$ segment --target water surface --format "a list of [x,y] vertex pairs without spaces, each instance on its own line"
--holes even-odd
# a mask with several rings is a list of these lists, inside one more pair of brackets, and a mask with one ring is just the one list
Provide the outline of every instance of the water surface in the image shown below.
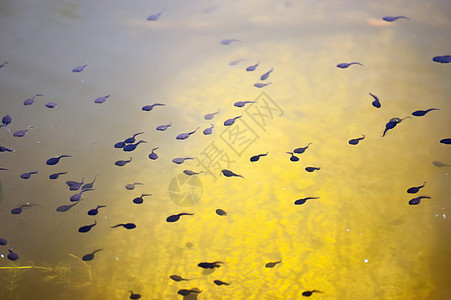
[[[436,167],[433,161],[451,164],[450,147],[438,142],[451,135],[450,65],[432,62],[433,56],[451,54],[451,7],[448,1],[286,1],[249,1],[226,4],[215,1],[132,1],[20,1],[3,1],[0,5],[0,63],[9,61],[0,71],[0,115],[12,114],[11,132],[35,125],[24,138],[16,138],[0,127],[0,144],[16,151],[0,153],[0,166],[10,170],[1,172],[0,234],[21,257],[14,263],[7,260],[8,247],[0,247],[0,298],[5,299],[127,299],[129,289],[141,294],[143,299],[180,299],[178,289],[200,288],[198,299],[302,299],[302,291],[315,289],[325,292],[311,296],[320,299],[445,299],[450,292],[450,231],[447,220],[450,197],[449,166]],[[97,174],[94,191],[84,193],[81,202],[65,213],[56,212],[56,207],[71,203],[67,180],[91,182]],[[129,153],[113,147],[115,143],[142,131],[136,139],[148,141]],[[197,264],[203,261],[224,261],[224,265],[211,274],[204,274]],[[290,162],[288,152],[311,143],[298,162]],[[410,117],[382,136],[386,123],[393,117]],[[10,210],[28,202],[42,206],[25,209],[21,215],[11,215]],[[72,155],[55,166],[46,166],[46,159],[63,154]],[[167,216],[183,212],[196,213],[167,224]],[[407,205],[410,199],[420,195],[431,196],[416,206]],[[174,139],[178,134],[199,128],[197,132],[184,141]],[[113,224],[135,222],[137,229],[110,228]],[[421,117],[410,116],[414,110],[440,108]],[[406,192],[409,187],[421,185],[426,181],[425,187],[415,196]],[[79,257],[101,248],[92,261],[82,262]],[[385,23],[381,17],[401,15],[411,18]],[[28,107],[22,101],[39,93],[45,94]],[[140,107],[158,102],[166,104],[144,113]],[[89,233],[78,233],[78,227],[98,222]],[[222,176],[221,169],[230,169],[245,178]],[[195,157],[181,165],[170,162],[175,157]],[[320,197],[297,207],[293,201],[307,197]],[[233,126],[225,127],[223,121],[244,114]],[[343,70],[335,66],[341,62],[362,62]],[[238,109],[233,103],[247,100],[258,102]],[[132,156],[132,163],[120,168],[113,164],[118,160],[127,160]],[[86,213],[98,205],[105,205],[94,218]],[[131,201],[142,194],[150,194],[140,206]],[[373,107],[371,93],[379,96],[382,108]],[[168,277],[176,274],[193,281],[174,282]],[[186,168],[203,174],[190,177],[181,174]],[[21,173],[39,171],[28,180],[19,179]],[[364,135],[365,139],[353,147],[347,141]],[[69,171],[56,180],[48,180],[51,173]],[[249,162],[251,156],[269,152],[256,163]],[[150,160],[147,155],[157,146],[158,160]],[[154,128],[172,122],[172,126],[162,133]],[[136,182],[143,183],[130,192],[124,185]],[[220,113],[209,121],[202,117],[219,109]],[[215,127],[211,135],[201,134],[212,122]],[[252,86],[259,81],[273,83],[261,89]],[[146,21],[147,17],[164,11],[157,21]],[[84,72],[72,73],[72,68],[88,64]],[[229,286],[215,286],[214,279],[233,283]],[[103,104],[94,104],[96,98],[111,95]],[[265,263],[283,260],[273,268],[265,268]],[[273,67],[274,71],[263,81],[259,77]],[[310,174],[304,170],[310,166],[322,168]],[[59,102],[52,110],[43,105],[48,102]],[[219,42],[225,39],[238,39],[226,46]],[[224,209],[228,216],[218,216],[215,209]],[[253,73],[244,69],[259,62]]]

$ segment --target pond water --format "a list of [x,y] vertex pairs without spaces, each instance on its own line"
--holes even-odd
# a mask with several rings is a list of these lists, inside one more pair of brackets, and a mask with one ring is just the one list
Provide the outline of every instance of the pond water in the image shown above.
[[[304,299],[302,292],[316,290],[311,299],[447,299],[450,293],[451,233],[448,221],[451,196],[450,174],[451,166],[450,146],[440,141],[451,137],[451,64],[434,62],[432,57],[451,55],[451,6],[449,1],[230,1],[109,1],[3,0],[0,4],[0,65],[0,98],[0,117],[11,115],[11,123],[0,128],[0,146],[8,148],[0,156],[0,190],[0,236],[9,242],[0,247],[0,299],[129,299],[131,290],[146,299]],[[66,181],[82,182],[94,182],[91,190],[82,193],[80,201],[69,201],[79,190],[70,191]],[[113,145],[141,132],[135,139],[136,150],[126,151]],[[296,162],[287,152],[309,145]],[[199,268],[199,262],[224,262],[212,270]],[[68,154],[55,165],[45,164],[48,159]],[[135,229],[110,228],[125,223],[137,224]],[[169,216],[188,212],[175,222],[166,222]],[[411,115],[414,111],[438,108],[420,116]],[[19,260],[8,260],[8,249],[18,254]],[[409,205],[409,200],[426,195],[418,205]],[[406,16],[392,22],[382,20],[385,16]],[[80,258],[98,249],[92,260],[84,261]],[[175,274],[191,280],[178,282],[169,278]],[[80,227],[94,224],[89,232],[77,232]],[[177,293],[180,289],[193,289],[187,297]],[[375,107],[370,93],[380,99],[380,108]],[[48,177],[56,172],[68,172],[51,181]],[[196,131],[185,139],[177,139],[178,134]],[[407,193],[407,189],[424,185],[417,193]],[[172,159],[190,157],[182,164],[173,163]],[[36,171],[29,179],[22,179],[20,174]],[[233,106],[238,101],[254,101],[241,107]],[[95,217],[86,213],[102,205]],[[33,125],[22,138],[16,133]],[[234,125],[224,126],[225,120],[236,118]],[[252,155],[268,154],[251,163]],[[144,105],[162,104],[144,112]],[[224,176],[223,169],[242,176]],[[337,64],[360,62],[341,69]],[[26,204],[19,215],[10,212]],[[114,165],[119,160],[131,161],[123,166]],[[231,285],[216,285],[213,280],[221,280]],[[303,204],[295,205],[296,200],[309,197]],[[155,127],[171,124],[164,132]],[[148,156],[156,148],[157,160]],[[184,169],[201,174],[187,176]],[[141,204],[133,202],[144,193]],[[211,135],[202,131],[213,126]],[[78,73],[72,69],[88,65]],[[271,268],[265,264],[282,261]],[[356,145],[348,142],[362,137]],[[210,119],[203,116],[218,112]],[[402,122],[388,122],[397,117]],[[307,172],[308,167],[320,168]]]

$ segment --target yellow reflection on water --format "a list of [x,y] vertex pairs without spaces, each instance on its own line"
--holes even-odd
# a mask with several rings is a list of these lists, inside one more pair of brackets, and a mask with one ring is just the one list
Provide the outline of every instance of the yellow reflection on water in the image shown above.
[[[427,299],[435,289],[428,260],[433,259],[434,245],[431,238],[433,206],[426,200],[416,207],[406,205],[410,195],[405,192],[407,188],[428,180],[427,194],[437,201],[444,195],[440,190],[444,181],[436,177],[439,170],[431,164],[431,153],[441,151],[442,146],[434,143],[437,137],[427,136],[434,124],[446,123],[445,116],[436,114],[430,125],[422,119],[406,120],[382,138],[383,127],[390,117],[408,115],[412,110],[405,95],[409,93],[409,86],[402,82],[394,89],[379,88],[378,95],[382,95],[383,109],[377,111],[370,104],[368,80],[365,69],[355,69],[337,72],[330,64],[339,58],[331,58],[329,63],[321,61],[300,72],[296,66],[281,66],[281,74],[271,77],[278,84],[264,91],[284,111],[274,115],[263,130],[252,122],[250,115],[246,114],[235,126],[253,125],[259,137],[239,156],[235,148],[224,143],[222,120],[241,114],[240,110],[226,107],[215,120],[216,132],[212,138],[233,162],[223,165],[246,178],[226,178],[213,166],[206,175],[199,175],[203,188],[201,201],[192,207],[180,208],[167,201],[165,211],[152,215],[149,229],[141,229],[140,236],[150,238],[125,246],[132,254],[119,264],[130,272],[130,278],[142,291],[164,299],[174,297],[178,289],[197,287],[202,290],[199,299],[299,299],[302,291],[316,289],[326,292],[315,296],[324,299],[409,299],[413,297]],[[235,82],[217,87],[214,92],[209,89],[208,77],[206,87],[181,92],[188,99],[179,101],[187,113],[197,108],[191,97],[214,98],[205,102],[211,109],[202,110],[202,114],[214,111],[218,103],[234,103],[227,91],[234,90]],[[196,263],[217,260],[226,263],[212,274],[204,275]],[[290,161],[286,151],[313,143],[296,164]],[[164,223],[166,215],[181,212],[195,212],[195,217],[187,217],[174,224]],[[198,144],[186,146],[190,155],[201,156],[212,140],[202,141]],[[199,164],[193,160],[174,170],[173,177],[186,167],[199,171]],[[293,205],[294,200],[308,196],[321,197],[300,206]],[[180,283],[172,282],[168,277],[171,273],[195,280]],[[122,273],[109,280],[109,286],[124,285]],[[357,146],[350,146],[347,141],[363,134],[367,137]],[[217,287],[211,282],[216,279],[233,282],[229,287]],[[248,160],[252,155],[269,152],[256,164]],[[265,263],[282,259],[282,263],[273,269],[264,268]],[[283,77],[299,83],[295,90],[288,88]],[[278,53],[282,58],[296,50],[287,46]],[[305,166],[318,166],[322,169],[313,173],[304,172]],[[226,218],[214,214],[217,207],[228,211]],[[448,107],[439,101],[428,106]],[[431,145],[424,149],[418,147],[418,136],[422,145]],[[187,248],[186,243],[192,243],[194,248]],[[160,195],[166,202],[168,196]],[[322,68],[323,75],[317,75]]]

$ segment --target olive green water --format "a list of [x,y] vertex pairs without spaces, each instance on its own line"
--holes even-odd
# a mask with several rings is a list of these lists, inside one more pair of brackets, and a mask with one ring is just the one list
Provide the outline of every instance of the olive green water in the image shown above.
[[[219,2],[151,1],[1,1],[0,6],[0,64],[9,61],[0,71],[0,115],[12,114],[11,132],[35,125],[24,138],[16,138],[0,127],[0,144],[16,151],[0,153],[1,180],[0,237],[8,239],[8,246],[0,246],[0,299],[128,299],[130,289],[145,299],[181,299],[178,289],[200,288],[196,299],[303,299],[303,290],[320,290],[311,299],[447,299],[450,292],[450,228],[448,223],[451,188],[449,174],[451,167],[432,165],[433,160],[451,165],[450,147],[438,141],[451,136],[450,65],[432,62],[432,56],[451,54],[451,6],[448,1],[303,1],[249,1],[226,4]],[[66,213],[56,212],[57,207],[71,202],[66,180],[91,182],[96,174],[95,191],[85,192],[82,201]],[[414,110],[440,108],[423,116],[405,120],[381,137],[389,118],[410,116]],[[148,141],[129,154],[112,146],[139,131],[138,139]],[[176,190],[177,182],[189,178],[180,174],[186,169],[205,172]],[[205,274],[197,263],[219,261],[225,263],[211,274]],[[296,163],[286,152],[312,143]],[[268,86],[261,89],[252,86],[273,66]],[[25,209],[21,215],[11,215],[10,210],[27,202],[42,206]],[[73,155],[54,166],[44,164],[48,158],[63,154]],[[174,223],[166,223],[167,216],[183,212],[195,213]],[[405,15],[411,19],[388,23],[380,20],[386,15]],[[337,63],[359,61],[365,65],[338,70]],[[197,132],[183,142],[175,139],[178,134],[199,128]],[[426,185],[416,196],[405,192],[409,187],[421,185],[426,180]],[[21,257],[13,263],[5,257],[10,246]],[[420,195],[431,196],[415,206],[408,205],[408,200]],[[109,228],[119,223],[135,222],[137,229]],[[140,107],[158,102],[167,104],[145,113]],[[81,262],[81,256],[101,248],[92,261]],[[89,233],[77,233],[78,227],[94,223],[98,223]],[[174,157],[196,157],[179,166],[171,162]],[[369,91],[381,98],[382,108],[374,108]],[[223,177],[220,169],[229,169],[245,177]],[[238,109],[232,103],[252,99],[258,102]],[[233,126],[223,127],[224,120],[244,114]],[[86,214],[87,210],[106,204],[95,218]],[[131,201],[143,193],[151,193],[140,206]],[[32,106],[24,106],[22,101],[41,92]],[[296,207],[294,200],[307,197],[319,197]],[[148,16],[166,9],[157,21],[145,21]],[[69,171],[57,180],[48,180],[50,173]],[[347,142],[364,134],[366,138],[354,147]],[[176,274],[192,281],[174,282],[168,276]],[[250,156],[269,152],[256,163],[249,162]],[[155,131],[156,125],[173,124],[166,132]],[[159,157],[155,162],[147,157],[156,146]],[[89,64],[82,73],[71,73],[73,67]],[[211,136],[201,134],[212,122],[215,127]],[[120,168],[113,163],[131,158],[133,162]],[[20,174],[38,170],[29,180],[20,179]],[[135,182],[143,183],[130,192],[123,186]],[[93,99],[110,94],[105,103],[95,104]],[[204,114],[220,111],[210,122],[203,118]],[[227,46],[219,42],[228,38],[241,40]],[[51,109],[44,107],[45,102],[59,102],[58,107]],[[246,72],[244,68],[260,62],[255,72]],[[231,282],[231,286],[216,286],[212,280]],[[320,170],[309,174],[304,167],[319,166]],[[265,268],[266,263],[281,260],[275,268]],[[229,214],[221,217],[214,212],[219,207]]]

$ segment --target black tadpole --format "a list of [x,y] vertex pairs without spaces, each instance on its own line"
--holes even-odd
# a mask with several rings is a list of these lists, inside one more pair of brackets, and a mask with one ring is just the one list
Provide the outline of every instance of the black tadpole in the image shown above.
[[314,290],[310,291],[304,291],[302,294],[302,296],[308,297],[312,296],[312,294],[316,292],[319,293],[324,293],[322,292],[317,290]]
[[407,193],[415,194],[416,193],[422,188],[425,186],[426,182],[426,181],[422,184],[424,185],[409,188],[407,191]]
[[259,160],[260,158],[261,157],[266,156],[268,155],[268,151],[266,154],[259,154],[251,157],[250,160],[251,162],[255,162]]
[[393,129],[397,124],[402,122],[403,120],[407,118],[411,118],[412,117],[408,116],[404,118],[403,119],[395,117],[396,118],[391,118],[388,123],[386,123],[385,127],[386,127],[383,133],[382,137],[384,137],[387,131]]
[[286,152],[286,153],[291,155],[290,160],[290,161],[295,162],[299,161],[299,158],[296,156],[295,156],[293,152]]
[[94,257],[95,253],[103,250],[104,249],[99,249],[97,250],[96,250],[91,253],[84,255],[82,258],[83,261],[92,261],[90,260],[94,259]]
[[179,220],[181,216],[188,215],[194,215],[194,213],[182,213],[178,214],[169,216],[166,220],[166,222],[175,222]]
[[270,262],[266,264],[265,265],[266,268],[273,268],[278,264],[282,262],[282,260],[281,260],[274,262]]
[[362,140],[365,138],[365,135],[362,135],[362,137],[349,140],[348,143],[351,145],[356,145]]
[[141,297],[141,295],[139,294],[134,293],[132,290],[128,291],[132,294],[130,295],[129,299],[140,299]]
[[128,230],[136,228],[136,225],[133,223],[128,223],[122,224],[123,223],[110,227],[112,228],[116,228],[121,226]]
[[305,152],[312,143],[308,143],[308,145],[304,147],[300,147],[293,150],[293,152],[297,154],[301,154]]

